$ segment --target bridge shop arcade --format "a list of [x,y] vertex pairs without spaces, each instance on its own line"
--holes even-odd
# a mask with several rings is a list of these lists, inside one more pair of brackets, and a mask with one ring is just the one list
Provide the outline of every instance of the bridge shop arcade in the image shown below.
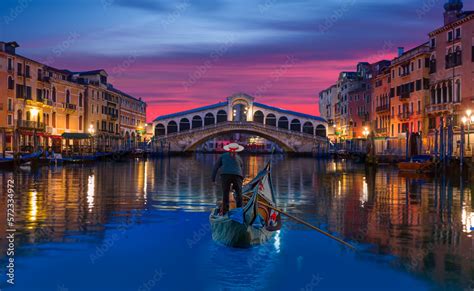
[[287,152],[298,153],[320,153],[328,151],[327,128],[327,121],[320,117],[283,109],[256,102],[253,97],[243,93],[239,93],[228,97],[225,101],[210,105],[172,114],[157,117],[153,122],[154,130],[153,143],[157,150],[173,152],[188,152],[195,151],[198,146],[208,140],[224,134],[237,133],[245,133],[259,136],[275,143]]

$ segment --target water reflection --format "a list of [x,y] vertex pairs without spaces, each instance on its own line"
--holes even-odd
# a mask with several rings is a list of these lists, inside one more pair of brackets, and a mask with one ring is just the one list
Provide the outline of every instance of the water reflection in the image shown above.
[[[289,158],[273,156],[274,179],[277,195],[277,203],[282,208],[343,237],[369,246],[366,254],[388,254],[400,258],[393,263],[395,267],[419,274],[444,286],[467,286],[474,270],[472,235],[474,224],[474,202],[472,198],[472,186],[461,178],[451,178],[444,176],[402,176],[393,168],[367,169],[363,166],[344,162],[322,161],[306,158]],[[84,234],[93,239],[103,239],[105,229],[111,222],[140,221],[148,211],[166,211],[207,212],[220,198],[220,188],[210,182],[211,169],[217,157],[213,155],[200,155],[193,157],[178,157],[167,159],[140,161],[136,160],[124,163],[103,163],[92,166],[66,166],[58,168],[41,168],[36,172],[0,173],[0,182],[6,187],[6,180],[12,177],[16,180],[16,219],[21,245],[48,242],[74,242],[74,234]],[[265,164],[271,156],[245,157],[245,169],[247,177],[253,177]],[[278,254],[288,232],[300,230],[302,226],[287,222],[283,231],[276,234],[272,241],[272,250]],[[0,220],[1,249],[5,249],[6,223]],[[0,212],[6,213],[6,194],[5,188],[0,198]]]

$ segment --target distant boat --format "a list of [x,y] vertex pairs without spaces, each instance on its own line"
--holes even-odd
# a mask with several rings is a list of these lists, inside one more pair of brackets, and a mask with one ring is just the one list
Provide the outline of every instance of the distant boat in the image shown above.
[[220,211],[219,207],[215,208],[210,215],[210,222],[212,230],[212,238],[216,241],[228,246],[242,248],[246,248],[266,242],[271,237],[273,233],[281,228],[281,217],[279,213],[258,203],[260,201],[271,206],[275,206],[273,187],[271,182],[270,167],[269,163],[254,179],[243,187],[243,196],[247,197],[244,201],[244,207],[231,209],[226,215],[219,215]]
[[62,159],[63,163],[84,163],[93,162],[98,158],[94,155],[84,155],[75,154],[67,156],[62,156]]
[[432,161],[430,156],[426,155],[420,155],[412,157],[409,161],[400,162],[398,165],[399,170],[402,172],[425,173],[429,173],[433,171],[435,167],[435,163]]

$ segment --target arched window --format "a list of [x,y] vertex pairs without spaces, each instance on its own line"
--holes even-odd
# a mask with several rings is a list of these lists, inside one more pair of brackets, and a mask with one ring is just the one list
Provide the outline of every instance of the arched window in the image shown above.
[[456,93],[455,93],[456,95],[455,102],[460,102],[461,100],[461,84],[460,80],[457,80],[456,83]]
[[215,124],[215,119],[213,114],[211,113],[207,113],[205,116],[204,120],[204,124],[205,126]]
[[303,131],[304,133],[314,135],[314,128],[312,123],[310,122],[305,122],[303,126]]
[[14,88],[14,81],[12,77],[10,75],[8,78],[8,89],[13,90]]
[[262,111],[257,111],[254,113],[253,120],[254,122],[263,124],[264,122],[264,115]]
[[316,136],[324,137],[328,136],[326,134],[326,129],[324,125],[318,125],[316,128]]
[[199,116],[194,116],[192,120],[192,126],[193,130],[195,128],[201,128],[203,125],[202,118]]
[[292,131],[301,132],[301,122],[297,119],[293,119],[291,122],[290,128]]
[[278,128],[288,129],[289,125],[289,122],[287,117],[283,116],[279,118],[278,123]]
[[276,126],[276,116],[273,114],[268,114],[265,119],[265,124],[268,125],[272,126]]
[[190,123],[188,119],[186,118],[182,118],[179,125],[180,131],[186,131],[190,129]]
[[166,130],[164,125],[160,123],[156,125],[155,130],[155,136],[164,136],[166,134]]
[[176,133],[178,131],[178,127],[176,122],[174,121],[170,121],[167,126],[167,133],[169,134]]
[[227,121],[227,115],[226,111],[222,110],[219,110],[217,113],[217,123],[219,123]]
[[52,101],[55,102],[56,102],[57,98],[56,100],[56,91],[55,87],[53,87],[52,92]]
[[66,90],[66,104],[69,104],[70,102],[70,91],[68,90]]

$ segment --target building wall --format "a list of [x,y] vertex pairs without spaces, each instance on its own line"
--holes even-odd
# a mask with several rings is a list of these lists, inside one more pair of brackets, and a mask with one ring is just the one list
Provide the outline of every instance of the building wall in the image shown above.
[[371,127],[377,137],[388,137],[391,127],[391,123],[390,100],[391,102],[390,93],[391,83],[390,70],[386,70],[386,71],[378,75],[372,79],[372,110],[373,114],[371,119],[372,123]]
[[408,131],[426,133],[426,122],[423,117],[424,113],[423,111],[427,101],[429,92],[429,70],[428,66],[429,50],[428,46],[424,44],[405,53],[393,60],[390,68],[391,72],[391,88],[393,96],[391,100],[391,114],[392,118],[390,132],[390,137],[397,137]]
[[[474,44],[474,14],[459,20],[446,25],[430,33],[431,62],[432,68],[430,76],[431,91],[427,111],[429,122],[429,127],[431,131],[440,124],[440,117],[446,117],[452,115],[455,125],[459,125],[461,119],[465,114],[465,110],[474,108],[472,102],[474,95],[474,72],[473,68],[474,56],[473,48]],[[454,66],[446,67],[447,57],[450,53],[455,55],[458,50],[462,63]],[[451,32],[453,34],[452,41],[447,38]],[[456,34],[457,29],[461,30],[458,38]]]

